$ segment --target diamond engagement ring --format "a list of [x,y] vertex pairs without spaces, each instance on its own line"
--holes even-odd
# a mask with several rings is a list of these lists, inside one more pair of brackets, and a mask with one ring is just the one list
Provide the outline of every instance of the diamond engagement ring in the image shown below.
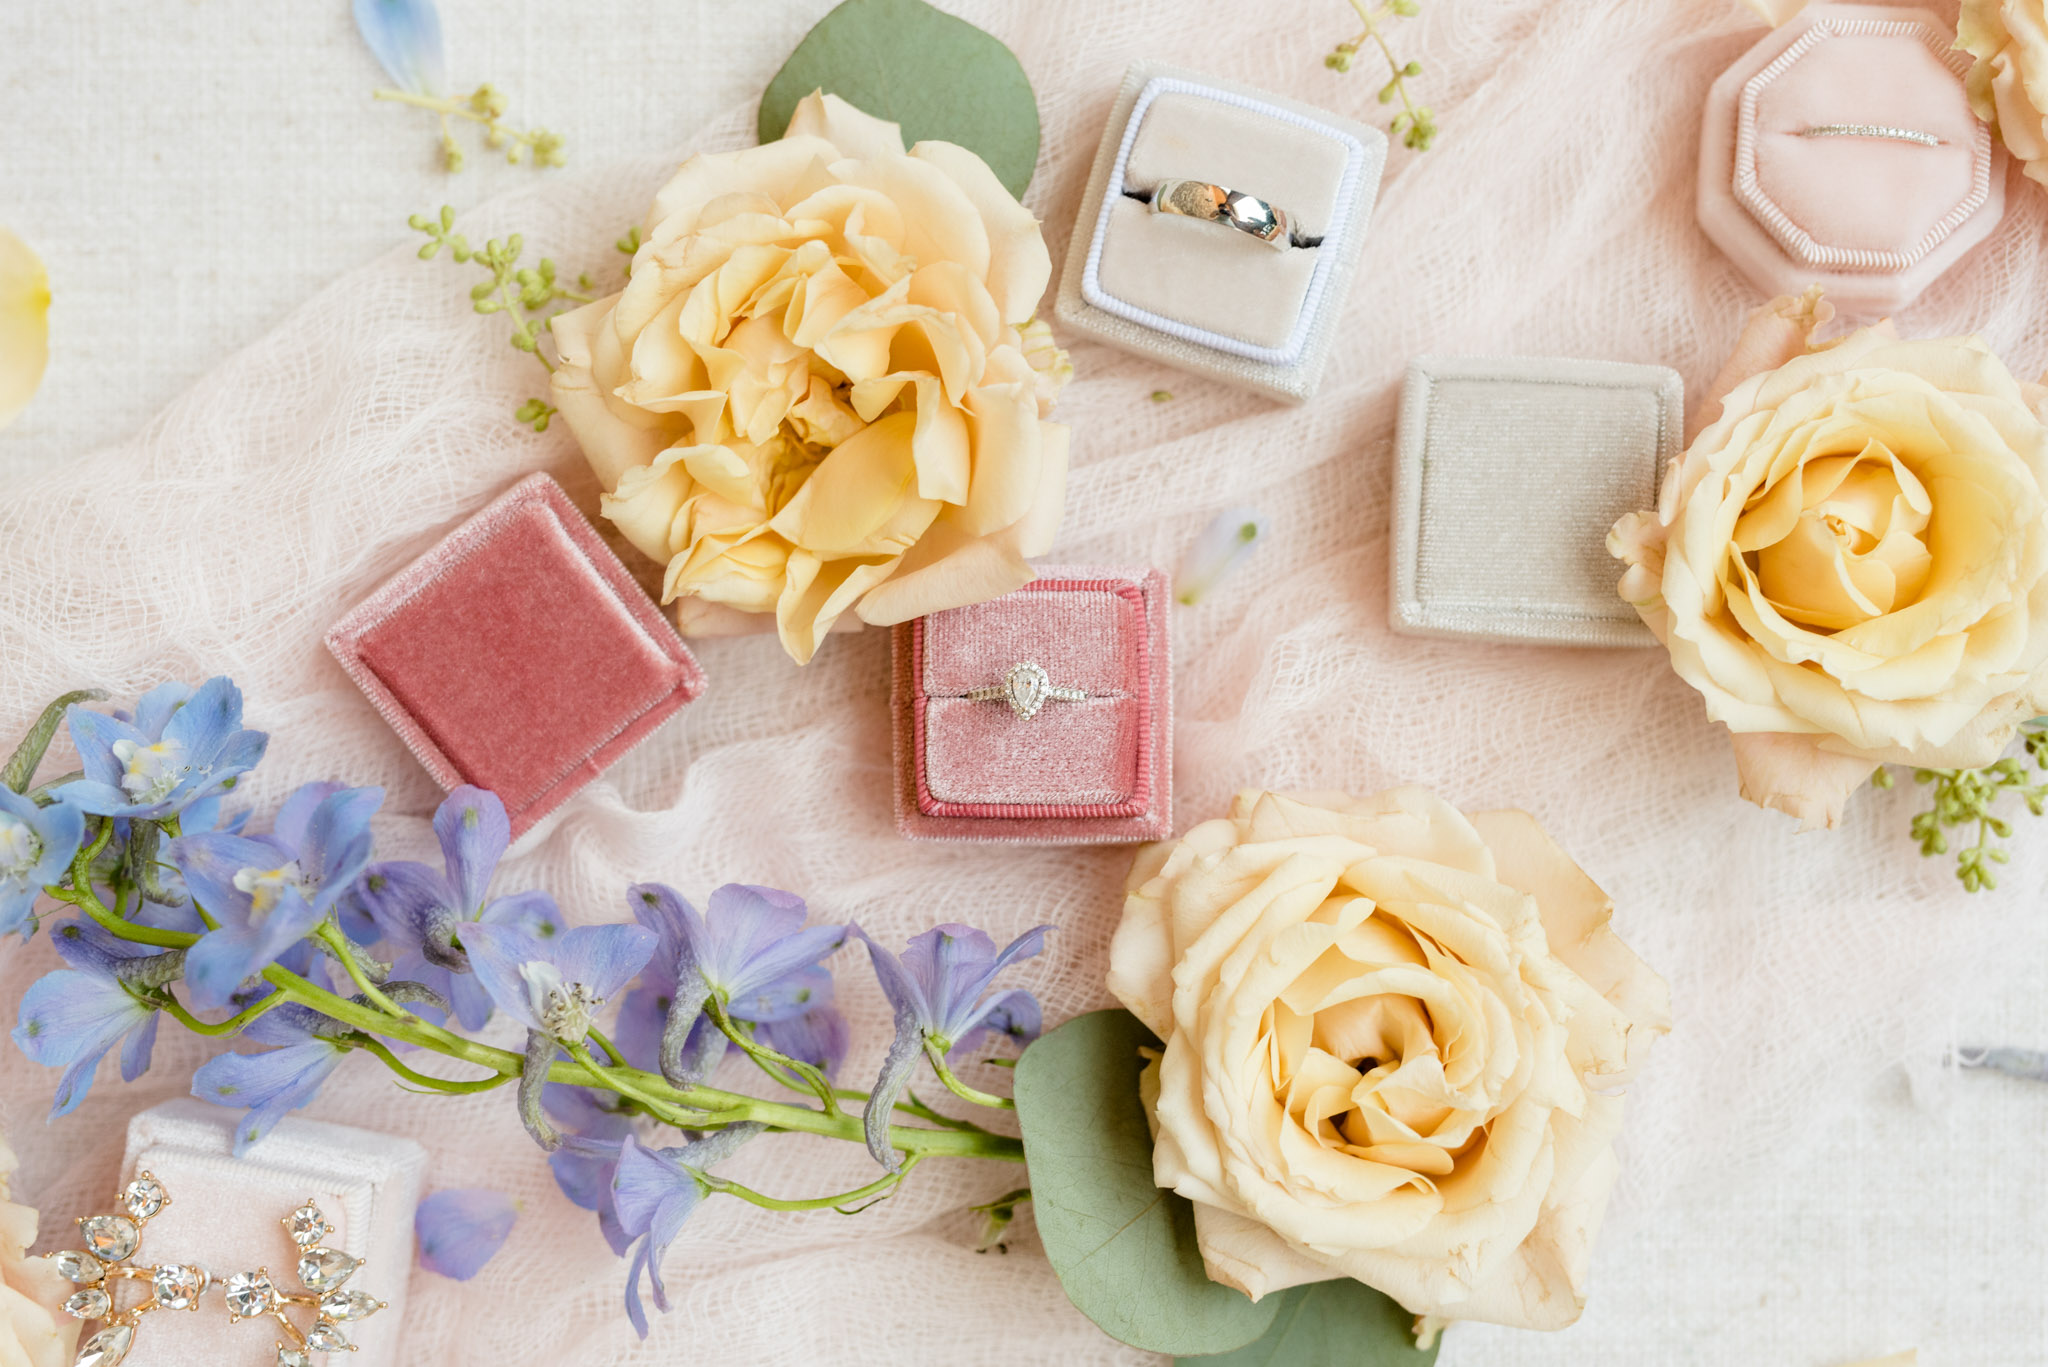
[[1291,244],[1291,223],[1287,213],[1252,195],[1213,184],[1190,180],[1172,180],[1161,183],[1152,194],[1151,205],[1155,213],[1185,216],[1228,226],[1272,247],[1286,250]]
[[1006,701],[1018,719],[1028,720],[1036,716],[1047,700],[1070,702],[1083,701],[1089,696],[1084,690],[1053,685],[1045,669],[1036,663],[1022,662],[1013,665],[1007,670],[1002,683],[973,689],[963,696],[970,701]]

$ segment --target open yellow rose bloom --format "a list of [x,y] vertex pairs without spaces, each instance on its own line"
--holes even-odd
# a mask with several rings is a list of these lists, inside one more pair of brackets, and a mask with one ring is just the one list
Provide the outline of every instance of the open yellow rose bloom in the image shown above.
[[1957,45],[1977,58],[1966,82],[1973,110],[1998,134],[2010,153],[2024,163],[2026,176],[2048,185],[2048,0],[1963,0],[1959,16]]
[[2048,436],[2030,395],[1978,338],[1903,341],[1882,325],[1809,351],[1814,301],[1780,300],[1753,320],[1751,329],[1789,342],[1778,364],[1733,386],[1719,416],[1665,475],[1656,512],[1628,515],[1610,533],[1609,549],[1628,565],[1619,590],[1668,648],[1674,669],[1704,697],[1708,716],[1735,732],[1745,795],[1816,825],[1833,825],[1849,792],[1881,762],[1971,768],[1996,760],[2021,722],[2048,708]]
[[48,311],[50,299],[47,276],[41,261],[21,239],[5,229],[0,229],[0,429],[12,422],[26,406],[41,382],[48,359]]
[[0,1134],[0,1365],[7,1367],[62,1367],[72,1361],[80,1325],[58,1308],[73,1288],[59,1275],[48,1258],[27,1256],[37,1237],[38,1215],[35,1209],[9,1200],[10,1179],[18,1163],[4,1136]]
[[1154,1180],[1194,1202],[1197,1236],[1210,1277],[1253,1295],[1346,1276],[1378,1288],[1421,1317],[1554,1329],[1574,1322],[1584,1305],[1591,1244],[1618,1169],[1611,1148],[1623,1111],[1616,1091],[1669,1026],[1668,989],[1607,927],[1612,903],[1524,812],[1465,815],[1419,789],[1368,796],[1242,792],[1229,814],[1139,855],[1111,953],[1110,988],[1166,1045],[1145,1076],[1155,1123]]
[[1068,433],[1044,419],[1067,370],[1031,319],[1051,273],[1039,225],[972,151],[929,141],[905,152],[896,126],[816,93],[800,104],[785,139],[741,152],[693,157],[655,199],[626,290],[553,321],[562,362],[554,377],[555,401],[608,491],[601,509],[637,548],[667,565],[664,594],[685,634],[729,634],[772,619],[789,654],[802,664],[843,614],[880,626],[998,596],[1033,579],[1026,558],[1049,550],[1063,503]]

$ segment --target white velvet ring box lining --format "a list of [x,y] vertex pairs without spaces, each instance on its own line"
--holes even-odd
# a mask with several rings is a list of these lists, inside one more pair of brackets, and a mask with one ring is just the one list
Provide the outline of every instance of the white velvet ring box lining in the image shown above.
[[[408,1279],[413,1270],[413,1225],[425,1160],[425,1150],[411,1140],[288,1116],[239,1160],[231,1155],[238,1113],[190,1098],[163,1103],[131,1119],[122,1180],[146,1168],[168,1189],[172,1202],[145,1230],[137,1265],[185,1261],[206,1268],[216,1279],[195,1313],[153,1313],[141,1323],[124,1367],[276,1367],[280,1329],[268,1319],[231,1324],[218,1287],[232,1274],[265,1268],[282,1291],[300,1291],[294,1272],[299,1251],[279,1221],[310,1197],[335,1228],[322,1242],[364,1260],[348,1285],[386,1303],[386,1309],[345,1327],[358,1352],[334,1355],[354,1367],[398,1367]],[[302,1330],[310,1320],[310,1311],[291,1311]]]
[[[1316,389],[1358,260],[1386,155],[1386,138],[1379,131],[1304,104],[1216,78],[1141,62],[1125,78],[1094,163],[1061,280],[1056,310],[1062,322],[1117,346],[1288,401],[1302,401]],[[1180,179],[1211,183],[1255,196],[1289,215],[1297,244],[1278,251],[1224,225],[1154,212],[1143,197],[1160,183]]]
[[1683,421],[1682,380],[1665,367],[1569,359],[1421,357],[1411,362],[1398,425],[1392,536],[1392,628],[1408,634],[1570,646],[1648,646],[1656,640],[1616,591],[1622,569],[1604,547],[1610,526],[1627,512],[1654,508],[1660,473],[1679,454]]

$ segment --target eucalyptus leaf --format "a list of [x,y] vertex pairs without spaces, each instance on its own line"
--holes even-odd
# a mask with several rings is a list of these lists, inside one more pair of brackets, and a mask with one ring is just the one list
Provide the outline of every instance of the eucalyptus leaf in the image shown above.
[[1030,183],[1040,144],[1040,117],[1030,82],[1016,56],[995,37],[920,0],[844,0],[811,30],[765,90],[758,116],[759,139],[765,143],[783,138],[798,102],[816,90],[838,95],[868,114],[900,124],[906,147],[927,139],[955,143],[981,155],[1012,194],[1020,198]]
[[1387,1296],[1354,1280],[1335,1280],[1294,1288],[1272,1298],[1280,1303],[1273,1325],[1260,1339],[1236,1350],[1213,1355],[1181,1357],[1193,1367],[1429,1367],[1437,1358],[1437,1348],[1416,1349],[1412,1333],[1413,1316]]
[[57,699],[47,707],[0,771],[0,783],[17,793],[25,792],[65,717],[68,708],[73,704],[107,700],[108,693],[97,689],[86,689],[68,693]]
[[1069,1299],[1101,1328],[1124,1343],[1154,1352],[1189,1356],[1235,1350],[1260,1338],[1274,1322],[1282,1297],[1257,1302],[1208,1278],[1196,1243],[1192,1207],[1185,1199],[1152,1183],[1152,1139],[1138,1086],[1144,1062],[1139,1049],[1158,1043],[1135,1017],[1120,1009],[1077,1016],[1039,1039],[1022,1054],[1015,1071],[1014,1095],[1026,1149],[1035,1220],[1049,1259]]

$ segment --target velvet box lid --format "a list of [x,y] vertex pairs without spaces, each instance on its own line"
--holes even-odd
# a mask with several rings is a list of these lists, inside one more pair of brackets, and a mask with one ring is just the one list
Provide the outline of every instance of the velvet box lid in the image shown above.
[[1954,49],[1953,28],[1925,9],[1834,3],[1812,7],[1763,39],[1716,81],[1707,100],[1701,144],[1698,211],[1702,228],[1765,295],[1797,294],[1817,282],[1843,312],[1872,316],[1906,306],[1996,228],[2004,210],[2004,154],[1970,108],[1962,79],[1972,59]]
[[704,673],[669,623],[552,478],[538,473],[519,482],[341,619],[327,636],[327,647],[443,788],[471,784],[492,790],[504,801],[515,838],[608,767],[704,689]]
[[[1033,583],[989,602],[940,612],[897,626],[893,633],[898,828],[910,838],[1055,844],[1118,843],[1164,838],[1171,828],[1171,685],[1167,579],[1156,570],[1042,567]],[[1039,664],[1052,685],[1086,692],[1082,701],[1049,700],[1028,720],[1002,700],[974,700],[970,691],[1000,685],[1012,664]]]

